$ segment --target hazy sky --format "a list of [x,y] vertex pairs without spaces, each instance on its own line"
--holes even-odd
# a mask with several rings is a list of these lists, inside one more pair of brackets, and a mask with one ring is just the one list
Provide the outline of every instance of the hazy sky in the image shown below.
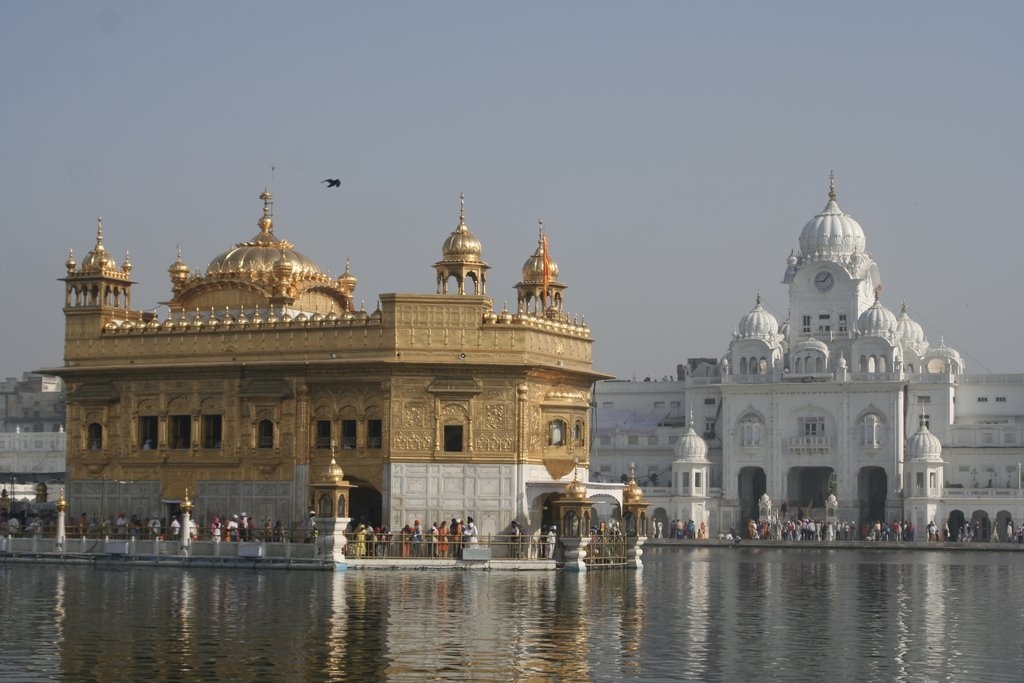
[[[785,261],[803,226],[827,201],[828,172],[836,171],[840,206],[861,224],[885,285],[881,300],[895,312],[904,298],[934,345],[942,335],[965,356],[969,372],[1024,372],[1021,270],[1024,133],[1024,3],[883,2],[617,3],[12,2],[0,3],[0,201],[4,234],[0,352],[3,377],[63,362],[63,263],[71,247],[79,261],[94,244],[96,216],[103,215],[106,246],[120,261],[129,249],[134,268],[133,306],[150,309],[171,295],[167,271],[179,242],[187,264],[201,269],[221,251],[252,236],[275,163],[275,232],[336,276],[349,256],[359,284],[354,298],[373,310],[379,292],[433,292],[441,244],[458,222],[459,192],[466,192],[467,224],[483,244],[490,293],[500,311],[536,244],[538,218],[543,218],[570,312],[584,315],[594,334],[594,368],[623,378],[668,375],[689,356],[721,356],[758,290],[780,319],[786,314]],[[341,190],[327,190],[320,180],[341,177]]]

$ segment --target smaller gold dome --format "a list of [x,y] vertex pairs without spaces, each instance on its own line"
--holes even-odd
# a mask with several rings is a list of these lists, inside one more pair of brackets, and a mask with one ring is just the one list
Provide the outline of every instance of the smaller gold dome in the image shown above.
[[623,492],[623,499],[624,503],[634,503],[643,499],[643,492],[633,477],[632,477]]
[[[544,279],[544,235],[541,231],[538,241],[538,245],[535,251],[524,263],[522,270],[523,283],[538,284],[543,283]],[[550,250],[548,254],[549,276],[551,281],[556,281],[559,273],[559,268],[557,264],[550,256]]]
[[168,271],[171,281],[175,284],[183,284],[187,279],[191,269],[182,261],[180,245],[179,243],[177,250],[177,256],[176,261],[169,266]]
[[63,488],[60,493],[59,497],[55,504],[55,507],[58,513],[62,513],[65,512],[68,506],[67,500],[65,498]]
[[574,479],[566,487],[564,492],[567,497],[577,500],[584,500],[587,496],[587,486],[578,479],[578,470],[574,465]]
[[346,258],[345,270],[342,275],[338,277],[338,282],[345,287],[350,295],[356,288],[358,280],[351,272],[350,267],[350,262],[349,258]]
[[274,276],[280,280],[287,280],[292,274],[295,267],[293,262],[286,256],[282,255],[278,260],[274,262],[273,269]]
[[460,217],[458,226],[445,241],[442,247],[442,260],[447,261],[479,261],[482,255],[482,244],[469,230],[465,223],[464,202],[464,193],[460,197]]
[[68,258],[65,263],[66,270],[69,274],[73,273],[77,265],[73,254],[73,250],[69,250]]
[[337,464],[333,454],[332,455],[331,461],[320,478],[322,482],[339,483],[343,481],[344,477],[343,469]]
[[125,274],[130,274],[132,270],[133,266],[130,260],[128,251],[125,252],[125,257],[121,266],[122,270]]

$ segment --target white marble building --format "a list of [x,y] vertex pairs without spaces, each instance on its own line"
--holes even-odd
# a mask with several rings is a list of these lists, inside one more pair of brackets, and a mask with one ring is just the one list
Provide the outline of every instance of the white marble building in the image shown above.
[[[758,501],[767,494],[776,512],[784,502],[790,515],[802,510],[824,518],[824,502],[831,491],[836,494],[840,519],[861,522],[911,520],[922,532],[930,520],[957,530],[967,520],[989,538],[993,522],[1001,539],[1008,523],[1024,520],[1019,464],[1024,460],[1024,375],[967,375],[961,355],[942,341],[930,343],[905,302],[896,314],[881,301],[881,272],[868,251],[862,226],[838,207],[834,180],[830,180],[828,203],[801,231],[798,250],[788,256],[782,284],[788,287],[789,318],[781,321],[765,309],[758,294],[752,309],[741,317],[724,356],[680,366],[676,381],[599,382],[594,395],[596,435],[591,466],[592,476],[615,480],[635,461],[652,508],[652,519],[703,519],[713,534],[742,526],[759,512]],[[679,415],[692,411],[694,431],[685,430]]]

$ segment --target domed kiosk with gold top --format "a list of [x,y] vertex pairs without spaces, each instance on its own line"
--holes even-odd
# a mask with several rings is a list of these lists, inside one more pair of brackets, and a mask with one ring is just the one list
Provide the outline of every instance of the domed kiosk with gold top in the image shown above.
[[[213,257],[204,272],[193,272],[178,255],[168,270],[171,294],[159,310],[142,311],[131,306],[130,262],[117,266],[107,252],[101,224],[95,246],[79,267],[72,255],[65,263],[65,365],[45,372],[63,377],[67,388],[67,496],[73,508],[92,516],[120,508],[144,519],[179,515],[186,489],[194,495],[194,516],[201,530],[215,517],[246,511],[260,529],[267,521],[308,528],[308,513],[329,501],[330,517],[398,529],[415,519],[436,520],[473,515],[481,537],[499,533],[514,520],[529,532],[538,534],[547,499],[569,482],[575,459],[585,468],[589,461],[589,404],[593,382],[606,376],[592,370],[590,328],[562,313],[556,318],[497,312],[486,292],[482,243],[466,226],[463,202],[456,230],[443,242],[442,260],[434,264],[438,288],[431,294],[383,293],[373,313],[352,305],[357,280],[346,258],[344,274],[336,278],[277,234],[271,193],[264,192],[258,233]],[[324,482],[332,467],[343,468],[346,480]]]

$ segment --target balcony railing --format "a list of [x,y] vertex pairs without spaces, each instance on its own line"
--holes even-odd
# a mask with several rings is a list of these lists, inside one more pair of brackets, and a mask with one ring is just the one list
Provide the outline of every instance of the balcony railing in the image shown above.
[[789,452],[800,454],[827,454],[831,452],[831,438],[823,436],[800,436],[796,437],[791,437],[786,440],[786,446]]

